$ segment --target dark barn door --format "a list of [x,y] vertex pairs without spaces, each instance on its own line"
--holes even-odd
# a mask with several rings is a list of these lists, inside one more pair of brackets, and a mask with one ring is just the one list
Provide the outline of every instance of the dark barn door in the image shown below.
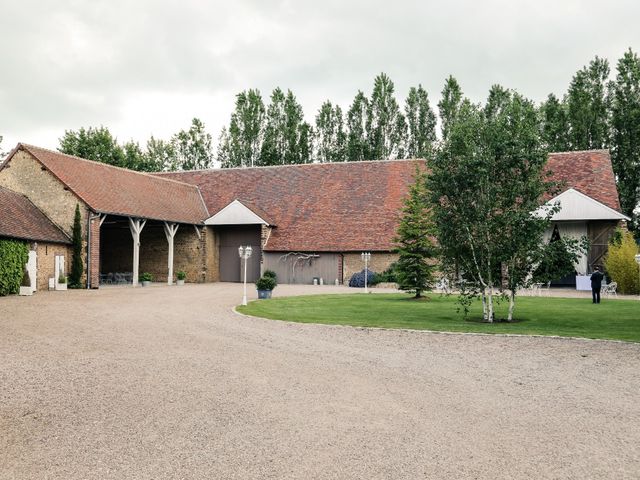
[[220,253],[219,251],[220,280],[224,282],[242,282],[242,267],[241,260],[238,253],[238,247],[250,245],[253,250],[252,255],[249,259],[247,265],[247,282],[254,282],[259,278],[260,274],[261,244],[261,227],[258,225],[251,225],[247,226],[228,226],[215,228],[219,237]]

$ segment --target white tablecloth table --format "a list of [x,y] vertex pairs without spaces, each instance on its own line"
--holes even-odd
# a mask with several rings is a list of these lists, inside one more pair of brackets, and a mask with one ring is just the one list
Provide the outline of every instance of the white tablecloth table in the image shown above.
[[576,290],[584,290],[588,291],[592,289],[591,288],[590,275],[586,276],[577,275],[576,278]]

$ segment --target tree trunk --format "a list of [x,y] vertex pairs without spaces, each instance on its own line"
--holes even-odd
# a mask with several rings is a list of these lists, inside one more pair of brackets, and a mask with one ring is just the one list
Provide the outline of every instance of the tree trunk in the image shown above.
[[493,288],[492,285],[489,289],[488,297],[487,302],[487,318],[486,322],[493,323],[494,319],[493,304]]
[[488,322],[487,308],[486,293],[486,289],[487,288],[483,289],[481,298],[482,300],[482,312],[483,310],[482,317],[484,322]]
[[513,313],[515,305],[515,291],[511,290],[509,297],[509,303],[508,318],[508,322],[512,322],[513,320]]

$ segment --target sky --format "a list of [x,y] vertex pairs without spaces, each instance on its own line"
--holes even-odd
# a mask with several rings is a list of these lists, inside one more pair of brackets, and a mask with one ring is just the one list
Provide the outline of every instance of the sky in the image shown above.
[[551,92],[563,95],[574,73],[596,55],[610,59],[614,71],[616,61],[629,47],[640,52],[640,1],[560,0],[346,1],[301,1],[238,0],[234,1],[96,0],[0,0],[0,135],[5,137],[0,149],[7,151],[19,141],[55,149],[65,130],[104,125],[122,142],[133,139],[144,145],[151,135],[166,139],[179,130],[188,128],[193,117],[202,119],[215,140],[231,115],[236,94],[248,88],[258,88],[266,99],[275,87],[292,90],[302,105],[308,121],[312,122],[320,105],[328,99],[347,109],[359,88],[369,96],[375,76],[385,71],[395,83],[398,100],[403,103],[410,86],[424,85],[435,107],[446,76],[455,75],[467,96],[477,102],[484,100],[492,83],[512,88],[539,102]]

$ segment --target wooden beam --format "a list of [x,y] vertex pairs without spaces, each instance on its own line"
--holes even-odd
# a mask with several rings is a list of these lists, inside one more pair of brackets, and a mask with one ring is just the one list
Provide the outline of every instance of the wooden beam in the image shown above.
[[133,241],[133,277],[132,282],[134,287],[138,286],[139,268],[139,260],[140,238],[140,234],[146,223],[146,220],[136,218],[128,217],[130,229],[132,235]]
[[173,285],[173,274],[174,252],[174,238],[180,224],[170,223],[164,222],[164,230],[166,238],[168,242],[168,285]]

